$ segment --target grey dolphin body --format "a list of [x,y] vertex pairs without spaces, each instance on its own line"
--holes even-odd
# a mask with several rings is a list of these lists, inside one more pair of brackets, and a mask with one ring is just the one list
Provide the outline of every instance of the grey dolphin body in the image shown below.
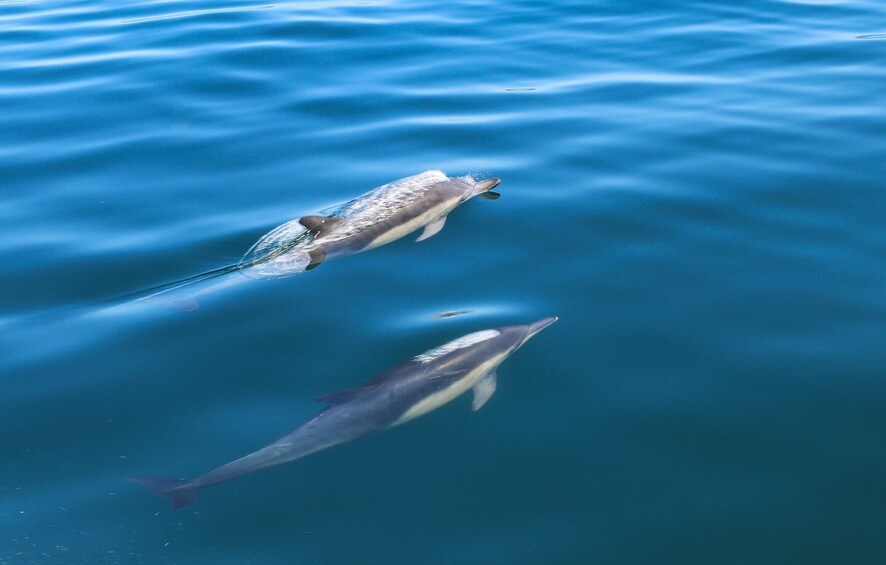
[[449,177],[440,171],[434,170],[395,181],[377,188],[341,206],[328,210],[326,214],[305,216],[282,225],[262,237],[246,255],[241,263],[241,268],[252,267],[252,271],[261,276],[277,276],[314,268],[327,259],[358,253],[389,243],[421,228],[425,228],[418,241],[431,237],[443,228],[448,214],[459,205],[473,197],[498,198],[498,194],[490,191],[501,182],[496,178],[476,182],[470,177]]
[[245,254],[239,262],[139,292],[136,300],[165,304],[181,310],[191,310],[198,307],[196,298],[246,280],[242,278],[229,278],[181,296],[170,296],[172,292],[236,273],[252,278],[273,278],[293,275],[315,268],[327,259],[358,253],[389,243],[419,229],[425,228],[418,241],[431,237],[443,228],[447,215],[458,206],[475,196],[496,200],[500,195],[492,191],[500,182],[498,178],[476,181],[470,177],[449,177],[440,170],[431,170],[380,186],[352,200],[325,210],[318,215],[308,215],[282,224],[262,236]]
[[155,477],[130,477],[125,480],[145,485],[172,501],[174,507],[186,506],[195,500],[198,489],[225,482],[270,467],[293,461],[321,450],[396,426],[438,408],[470,389],[475,393],[471,409],[476,411],[492,396],[496,387],[496,370],[501,363],[538,332],[555,322],[557,317],[549,317],[527,325],[508,326],[468,334],[396,365],[360,387],[327,394],[317,399],[330,404],[317,415],[274,443],[189,481]]

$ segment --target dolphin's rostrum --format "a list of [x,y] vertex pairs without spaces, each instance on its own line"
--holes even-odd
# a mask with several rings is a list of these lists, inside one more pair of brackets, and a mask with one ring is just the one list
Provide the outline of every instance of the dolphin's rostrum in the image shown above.
[[496,370],[501,363],[538,332],[557,321],[557,317],[548,317],[530,324],[508,326],[471,333],[439,346],[390,368],[362,386],[325,395],[317,400],[330,403],[326,409],[274,443],[189,481],[157,477],[130,477],[126,480],[146,485],[172,501],[174,507],[184,507],[194,502],[198,489],[225,482],[270,467],[289,462],[327,448],[390,428],[422,415],[443,405],[470,389],[474,392],[472,409],[476,411],[486,403],[496,390]]

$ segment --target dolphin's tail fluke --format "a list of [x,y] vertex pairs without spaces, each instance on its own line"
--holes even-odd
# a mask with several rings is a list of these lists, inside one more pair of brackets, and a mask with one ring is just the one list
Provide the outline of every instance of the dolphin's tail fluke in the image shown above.
[[190,481],[169,478],[149,476],[136,476],[134,477],[125,477],[124,480],[149,487],[157,493],[171,501],[174,508],[179,508],[187,506],[193,503],[196,499],[198,487]]

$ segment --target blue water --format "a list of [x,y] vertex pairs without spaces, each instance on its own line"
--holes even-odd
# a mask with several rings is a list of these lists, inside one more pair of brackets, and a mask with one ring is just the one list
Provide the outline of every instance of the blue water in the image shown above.
[[[716,2],[532,1],[126,2],[1,0],[0,13],[0,562],[437,563],[885,562],[886,553],[886,4],[878,0]],[[552,315],[562,318],[500,368],[498,393],[476,414],[466,397],[392,431],[201,492],[196,505],[181,510],[121,477],[140,473],[192,477],[271,442],[315,413],[320,394],[357,385],[397,362],[465,333]],[[500,201],[471,200],[453,212],[441,234],[417,244],[413,237],[288,278],[248,281],[202,296],[198,308],[126,307],[128,295],[236,262],[260,236],[282,222],[349,200],[375,186],[429,169],[502,178]]]

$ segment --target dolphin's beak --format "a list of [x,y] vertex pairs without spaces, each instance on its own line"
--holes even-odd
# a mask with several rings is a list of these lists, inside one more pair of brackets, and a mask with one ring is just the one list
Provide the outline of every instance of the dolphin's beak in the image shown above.
[[498,186],[501,182],[501,180],[497,178],[493,178],[482,181],[480,181],[474,184],[474,194],[480,194],[489,191]]
[[555,316],[539,320],[528,325],[526,337],[523,340],[523,344],[542,330],[546,328],[558,320],[559,318]]

